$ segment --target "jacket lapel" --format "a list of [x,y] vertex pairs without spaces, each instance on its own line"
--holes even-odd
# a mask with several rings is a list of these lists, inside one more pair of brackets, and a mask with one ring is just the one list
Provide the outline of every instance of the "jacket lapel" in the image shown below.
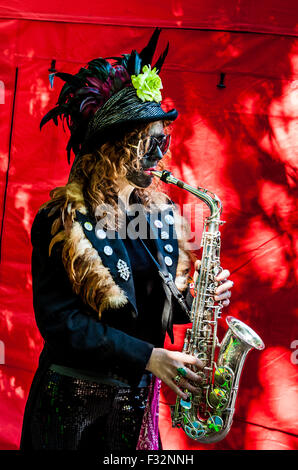
[[132,305],[138,315],[136,304],[135,291],[131,266],[127,251],[123,242],[117,232],[114,232],[115,238],[108,237],[107,232],[97,229],[96,224],[96,220],[76,210],[76,216],[77,220],[81,225],[87,238],[98,253],[104,266],[108,269],[115,282],[125,293],[129,301]]
[[146,214],[147,220],[150,227],[150,236],[154,241],[157,252],[158,261],[164,272],[170,273],[174,281],[175,279],[178,261],[178,246],[177,235],[175,230],[173,212],[171,209],[165,209],[167,210],[155,212],[151,214]]
[[[81,225],[85,235],[92,245],[97,251],[101,259],[102,263],[109,271],[115,282],[124,292],[135,311],[138,314],[136,303],[135,290],[130,260],[124,243],[117,231],[113,232],[113,237],[109,236],[109,232],[99,229],[96,225],[96,220],[89,215],[86,215],[76,210],[76,219]],[[146,219],[149,226],[149,235],[156,245],[157,261],[164,272],[168,272],[175,281],[178,259],[178,246],[177,235],[175,230],[173,213],[172,209],[167,208],[165,211],[157,211],[150,214],[146,213]]]

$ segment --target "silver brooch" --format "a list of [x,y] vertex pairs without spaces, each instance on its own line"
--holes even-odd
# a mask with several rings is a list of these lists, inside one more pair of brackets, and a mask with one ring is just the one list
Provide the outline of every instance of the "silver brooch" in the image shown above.
[[119,259],[116,266],[118,266],[117,267],[120,277],[127,281],[128,280],[130,276],[130,272],[129,268],[127,264],[124,260],[120,259]]

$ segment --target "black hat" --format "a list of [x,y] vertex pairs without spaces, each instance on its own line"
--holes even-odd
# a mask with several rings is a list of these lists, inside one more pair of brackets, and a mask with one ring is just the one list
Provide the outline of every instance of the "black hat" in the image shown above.
[[[129,54],[124,54],[120,57],[97,58],[90,61],[86,67],[80,69],[76,75],[60,72],[53,74],[66,82],[61,90],[56,107],[50,110],[41,120],[40,129],[51,119],[58,125],[58,116],[63,122],[63,129],[65,119],[71,134],[66,148],[69,164],[71,149],[77,157],[85,151],[91,150],[93,146],[107,141],[139,123],[148,123],[160,120],[174,121],[179,114],[175,109],[165,112],[161,107],[161,95],[162,83],[158,74],[160,71],[168,52],[169,44],[151,69],[151,64],[161,30],[160,28],[156,28],[146,47],[139,54],[134,50]],[[107,60],[114,60],[113,65]]]

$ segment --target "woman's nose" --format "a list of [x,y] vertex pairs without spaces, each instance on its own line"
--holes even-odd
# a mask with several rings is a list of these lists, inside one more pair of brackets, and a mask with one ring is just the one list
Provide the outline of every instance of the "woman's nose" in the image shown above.
[[152,158],[157,160],[158,158],[158,160],[162,159],[163,155],[161,151],[159,146],[157,144],[156,148],[152,154]]

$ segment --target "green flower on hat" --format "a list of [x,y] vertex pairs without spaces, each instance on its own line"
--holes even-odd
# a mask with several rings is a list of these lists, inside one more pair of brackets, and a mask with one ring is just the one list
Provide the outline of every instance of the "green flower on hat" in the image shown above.
[[160,91],[163,88],[161,79],[156,72],[156,66],[151,71],[151,66],[145,65],[142,70],[143,73],[136,75],[131,76],[133,86],[137,91],[137,95],[143,102],[148,101],[152,101],[161,102],[162,98]]

